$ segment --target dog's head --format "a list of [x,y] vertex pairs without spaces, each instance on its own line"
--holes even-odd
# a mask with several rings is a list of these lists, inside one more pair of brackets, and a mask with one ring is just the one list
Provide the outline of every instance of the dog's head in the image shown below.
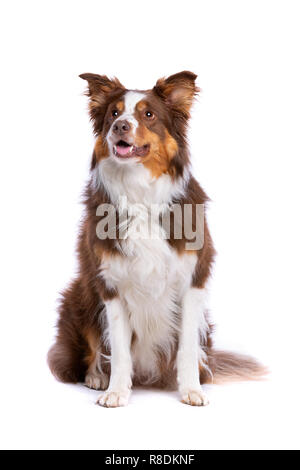
[[103,158],[113,158],[121,164],[142,164],[149,169],[154,177],[158,177],[163,173],[169,173],[173,176],[182,174],[184,166],[188,160],[185,142],[186,127],[192,102],[198,90],[195,84],[196,75],[191,72],[185,71],[166,78],[159,79],[153,89],[144,91],[132,90],[127,90],[118,80],[94,74],[83,74],[79,77],[88,81],[88,92],[90,113],[97,139],[93,157],[92,167],[96,166]]

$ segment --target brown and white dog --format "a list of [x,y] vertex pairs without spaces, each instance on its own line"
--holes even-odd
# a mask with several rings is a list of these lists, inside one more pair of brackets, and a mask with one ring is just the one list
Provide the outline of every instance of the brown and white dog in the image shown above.
[[[198,248],[187,249],[187,236],[176,237],[172,229],[168,237],[149,236],[148,215],[152,205],[158,207],[159,216],[153,230],[156,235],[162,232],[161,216],[175,204],[179,207],[205,205],[208,198],[190,172],[186,133],[191,106],[198,90],[195,84],[196,74],[185,71],[157,81],[153,89],[144,91],[128,90],[116,79],[89,73],[79,76],[88,82],[89,109],[94,128],[96,139],[91,165],[91,176],[85,192],[85,214],[78,243],[79,275],[63,293],[56,342],[49,352],[48,361],[53,374],[63,382],[84,382],[89,388],[107,390],[98,397],[97,403],[109,407],[125,406],[129,400],[132,384],[151,384],[161,387],[174,387],[177,381],[182,402],[192,405],[206,405],[208,400],[200,384],[228,378],[256,378],[264,373],[263,368],[251,358],[212,349],[211,330],[206,311],[206,287],[214,257],[214,249],[204,216],[202,228],[204,240]],[[99,237],[97,227],[104,215],[98,208],[113,206],[118,217],[115,237]],[[128,217],[126,236],[121,236],[121,218],[126,206]]]

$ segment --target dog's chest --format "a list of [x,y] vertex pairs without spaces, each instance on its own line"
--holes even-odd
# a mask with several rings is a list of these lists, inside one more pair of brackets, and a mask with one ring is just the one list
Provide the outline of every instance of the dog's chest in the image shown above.
[[138,310],[151,309],[151,305],[170,295],[170,289],[175,288],[177,273],[177,256],[171,248],[166,240],[155,238],[149,238],[149,234],[143,233],[143,223],[140,223],[136,232],[130,232],[125,240],[120,241],[121,251],[120,256],[114,256],[105,260],[101,266],[101,272],[107,283],[112,287],[117,288],[118,292],[122,299],[127,305],[129,313],[132,315],[137,308]]
[[126,238],[120,241],[120,255],[105,258],[101,265],[101,274],[110,287],[116,288],[122,299],[126,302],[129,313],[133,314],[136,309],[145,310],[149,313],[152,309],[154,315],[160,314],[155,309],[158,301],[162,307],[165,302],[169,302],[169,307],[172,308],[172,303],[177,303],[180,299],[182,292],[189,283],[195,266],[195,254],[178,254],[163,236],[163,232],[160,224],[149,220],[144,213],[140,213],[131,218]]
[[134,346],[133,354],[135,369],[148,380],[155,377],[157,370],[156,352],[160,350],[167,356],[171,354],[179,326],[180,318],[180,306],[182,295],[190,284],[196,261],[195,255],[191,254],[179,255],[171,247],[167,241],[155,235],[155,226],[151,238],[142,220],[138,220],[134,230],[129,231],[128,238],[120,242],[124,255],[109,257],[101,264],[101,274],[109,286],[116,288],[129,318],[130,323],[136,339]]

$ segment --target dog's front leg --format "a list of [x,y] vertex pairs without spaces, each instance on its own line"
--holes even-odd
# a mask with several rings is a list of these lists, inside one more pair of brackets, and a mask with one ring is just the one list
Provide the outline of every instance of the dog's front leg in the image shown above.
[[97,401],[98,404],[108,407],[116,407],[128,405],[132,383],[131,378],[132,372],[131,345],[132,331],[130,327],[128,315],[124,309],[120,300],[116,298],[106,303],[106,310],[108,325],[108,329],[111,352],[111,374],[109,386],[106,392],[100,395]]
[[208,404],[208,400],[202,389],[200,383],[199,364],[203,357],[204,353],[201,348],[198,336],[207,334],[208,326],[205,317],[205,289],[190,288],[183,297],[182,306],[182,314],[181,327],[179,337],[179,345],[177,359],[177,372],[179,391],[183,402],[191,405],[202,406]]

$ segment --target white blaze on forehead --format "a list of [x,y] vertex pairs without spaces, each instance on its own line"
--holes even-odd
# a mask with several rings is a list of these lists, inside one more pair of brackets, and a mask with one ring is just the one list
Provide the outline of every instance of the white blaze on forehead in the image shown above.
[[121,115],[118,120],[126,120],[132,124],[133,128],[133,129],[134,134],[138,126],[138,122],[135,118],[134,115],[137,103],[144,99],[146,96],[144,93],[135,91],[127,91],[124,97],[124,111]]
[[137,103],[145,98],[146,96],[144,93],[136,91],[127,91],[124,97],[125,110],[124,111],[125,114],[134,114]]

